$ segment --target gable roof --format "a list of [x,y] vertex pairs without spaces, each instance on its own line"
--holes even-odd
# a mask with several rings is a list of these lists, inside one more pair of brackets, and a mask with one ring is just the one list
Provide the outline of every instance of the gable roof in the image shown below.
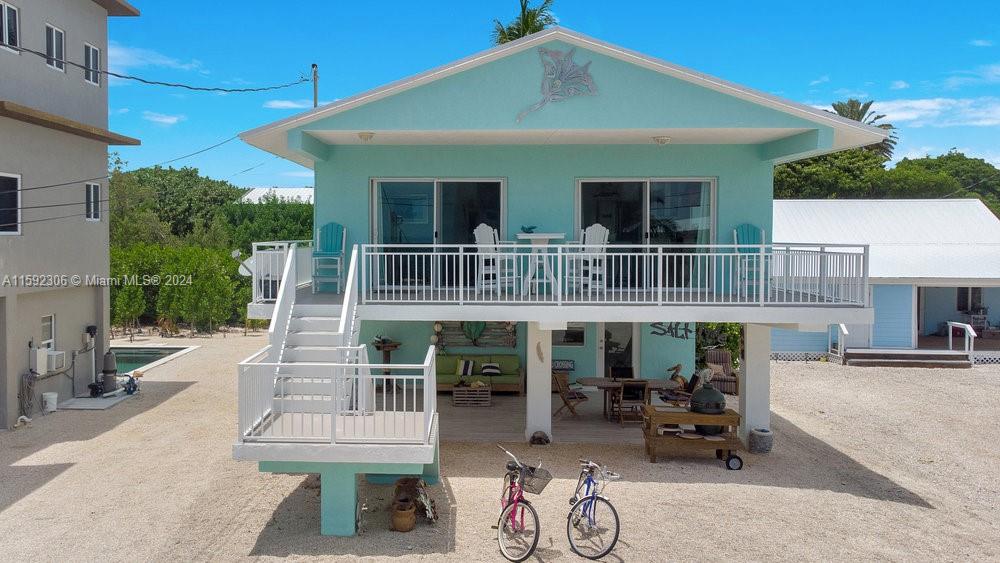
[[978,199],[934,199],[930,200],[775,200],[773,208],[773,241],[781,243],[870,245],[870,275],[872,279],[941,283],[948,285],[1000,285],[1000,220]]
[[317,121],[506,57],[548,42],[557,40],[595,52],[740,99],[807,120],[834,129],[833,151],[875,144],[888,136],[886,131],[810,106],[781,98],[634,51],[619,47],[562,27],[554,27],[395,82],[241,133],[240,137],[250,144],[309,166],[300,155],[288,150],[286,135],[288,131]]

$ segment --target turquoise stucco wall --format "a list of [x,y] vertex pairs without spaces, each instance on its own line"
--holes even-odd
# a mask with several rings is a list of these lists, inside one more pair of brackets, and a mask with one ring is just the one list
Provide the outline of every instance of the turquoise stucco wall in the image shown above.
[[[541,99],[540,88],[543,69],[537,48],[531,48],[500,59],[302,126],[303,130],[338,129],[352,131],[407,130],[585,129],[719,128],[728,127],[797,128],[817,130],[821,138],[828,141],[833,131],[827,126],[759,105],[588,50],[577,48],[573,60],[580,65],[587,63],[597,91],[596,95],[572,97],[556,103],[550,103],[517,122],[516,118],[525,109]],[[545,44],[546,48],[567,51],[572,47],[554,40]]]
[[[639,376],[646,378],[666,378],[666,369],[678,363],[683,364],[682,374],[693,373],[695,366],[695,343],[693,333],[688,340],[661,334],[663,330],[648,324],[640,324],[640,342],[639,346],[640,364]],[[402,343],[401,347],[392,353],[392,363],[422,363],[433,332],[433,321],[363,321],[359,336],[360,342],[368,343],[378,334]],[[570,359],[576,361],[576,368],[570,378],[603,376],[602,370],[597,369],[597,323],[586,323],[584,346],[553,346],[552,359]],[[519,323],[516,348],[497,347],[448,346],[446,352],[452,354],[517,354],[525,366],[526,336],[527,332],[525,323]],[[375,361],[381,361],[381,353],[369,346],[369,358]],[[689,323],[690,329],[694,329],[694,323]]]
[[572,238],[577,178],[668,177],[712,177],[717,179],[716,216],[718,242],[732,242],[732,227],[744,222],[762,226],[770,235],[772,212],[772,164],[758,159],[754,145],[687,145],[669,146],[605,145],[563,146],[367,146],[335,147],[328,161],[316,162],[315,221],[319,226],[332,220],[348,226],[348,245],[370,241],[370,178],[417,177],[469,178],[504,178],[507,184],[505,221],[508,240],[523,224],[537,225],[540,231],[561,232]]

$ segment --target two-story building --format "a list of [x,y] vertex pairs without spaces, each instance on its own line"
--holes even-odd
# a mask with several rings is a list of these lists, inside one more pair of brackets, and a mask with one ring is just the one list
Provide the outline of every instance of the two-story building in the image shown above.
[[[743,429],[769,427],[770,329],[870,322],[865,246],[789,244],[771,240],[774,164],[876,143],[886,137],[882,130],[716,78],[564,29],[554,28],[242,134],[245,142],[315,170],[315,241],[261,243],[255,248],[252,317],[271,318],[270,345],[240,365],[237,458],[259,461],[261,470],[322,473],[323,533],[353,534],[354,475],[422,473],[433,479],[437,470],[437,386],[460,370],[496,362],[508,390],[523,391],[525,437],[539,431],[552,435],[552,361],[573,359],[573,377],[623,373],[649,379],[668,378],[668,368],[680,364],[685,376],[695,372],[694,327],[703,322],[745,323],[746,342],[738,392]],[[400,345],[382,365],[384,347],[366,344],[378,335]]]
[[108,46],[107,18],[111,16],[138,16],[138,10],[123,0],[0,0],[0,185],[0,315],[0,426],[11,427],[20,415],[19,396],[23,376],[33,370],[40,375],[34,385],[33,410],[38,411],[41,392],[57,392],[60,400],[87,393],[108,344],[109,288],[95,285],[95,276],[106,278],[109,273],[107,158],[109,145],[137,145],[140,141],[108,131],[108,86],[106,74]]

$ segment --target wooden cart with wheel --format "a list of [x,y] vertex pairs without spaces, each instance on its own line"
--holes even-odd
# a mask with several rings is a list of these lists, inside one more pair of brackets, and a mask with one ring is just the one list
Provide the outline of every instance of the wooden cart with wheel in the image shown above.
[[[686,411],[679,411],[675,408],[649,405],[644,405],[643,410],[643,431],[645,439],[645,451],[654,464],[659,456],[685,455],[687,454],[714,450],[717,458],[724,461],[727,469],[738,470],[742,468],[743,462],[736,452],[742,447],[737,434],[741,416],[731,409],[726,409],[723,414],[703,414]],[[658,428],[663,425],[695,425],[722,426],[722,432],[718,435],[722,440],[708,440],[704,438],[688,439],[670,433],[659,435]]]

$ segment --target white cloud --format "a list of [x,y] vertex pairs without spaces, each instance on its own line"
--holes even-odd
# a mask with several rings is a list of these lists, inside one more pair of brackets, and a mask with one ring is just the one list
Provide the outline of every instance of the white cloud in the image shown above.
[[108,45],[108,62],[111,72],[126,73],[133,69],[139,68],[158,67],[189,71],[197,71],[207,75],[208,71],[202,68],[202,63],[195,59],[188,61],[182,61],[150,49],[126,46],[113,41]]
[[829,75],[824,75],[809,82],[809,86],[816,86],[830,81]]
[[288,177],[311,178],[315,177],[314,176],[314,172],[310,170],[304,171],[292,171],[284,172],[280,175]]
[[987,127],[1000,126],[1000,98],[992,97],[964,98],[939,98],[889,100],[875,103],[872,110],[886,114],[886,120],[896,125],[904,123],[911,127],[921,127],[925,126],[938,127],[969,126]]
[[944,81],[944,87],[950,89],[955,89],[966,85],[989,84],[995,84],[1000,83],[1000,63],[981,66],[974,70],[958,71]]
[[143,111],[143,119],[155,123],[166,126],[172,126],[182,121],[186,120],[186,116],[182,115],[171,115],[148,111]]
[[121,108],[113,110],[110,112],[115,115],[120,115],[125,114],[130,112],[130,108]]
[[[311,99],[299,99],[293,100],[277,99],[275,100],[268,100],[263,105],[264,108],[275,109],[310,109],[313,107],[313,103]],[[318,105],[322,106],[333,102],[320,100]]]
[[891,83],[890,88],[894,90],[906,89],[910,87],[910,84],[905,81],[901,80],[896,80]]
[[282,100],[268,100],[263,105],[264,108],[275,109],[304,109],[312,107],[312,101],[307,99],[293,100]]
[[969,41],[969,45],[977,47],[991,47],[995,44],[992,40],[986,39],[974,39]]
[[834,93],[842,99],[847,98],[853,98],[863,100],[870,97],[869,93],[865,91],[860,90],[856,90],[845,88],[841,88],[834,91]]

